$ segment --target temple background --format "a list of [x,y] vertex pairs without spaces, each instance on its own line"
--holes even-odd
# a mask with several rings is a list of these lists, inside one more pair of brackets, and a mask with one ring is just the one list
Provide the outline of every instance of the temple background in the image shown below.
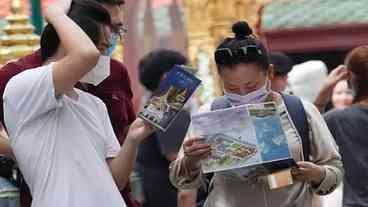
[[137,68],[139,60],[146,54],[154,49],[161,48],[168,48],[177,50],[187,55],[187,36],[184,16],[182,8],[182,2],[179,0],[135,0],[133,1],[127,1],[126,10],[127,11],[125,20],[127,24],[128,32],[124,41],[124,63],[128,66],[134,92],[134,101],[137,111],[139,107],[141,98],[145,93],[138,80],[138,70]]
[[230,34],[230,25],[238,19],[244,19],[250,22],[254,26],[257,24],[258,18],[257,12],[264,1],[260,0],[215,1],[205,0],[136,0],[134,1],[128,1],[127,8],[128,13],[126,18],[129,31],[125,43],[125,47],[124,62],[128,65],[136,96],[135,103],[138,104],[140,96],[144,93],[138,82],[137,67],[139,59],[145,54],[155,48],[169,48],[178,50],[187,55],[193,68],[197,69],[197,75],[203,80],[203,84],[196,95],[200,104],[211,99],[216,95],[220,94],[220,85],[214,65],[212,56],[215,47],[221,39]]
[[[135,96],[134,101],[137,111],[144,90],[140,85],[138,79],[137,66],[140,58],[154,48],[169,48],[178,50],[187,55],[192,66],[197,70],[197,74],[203,81],[203,85],[196,95],[198,102],[202,103],[211,99],[216,95],[221,94],[221,87],[213,60],[213,53],[216,46],[225,36],[231,35],[230,28],[232,23],[238,20],[246,20],[254,27],[258,36],[262,38],[271,51],[282,51],[291,56],[296,64],[311,59],[316,59],[324,61],[330,69],[342,63],[345,55],[353,47],[364,44],[368,44],[368,8],[365,0],[230,0],[126,0],[126,21],[128,32],[120,48],[115,52],[115,57],[124,61],[128,68]],[[16,0],[21,2],[23,13],[29,16],[32,23],[39,22],[34,14],[37,10],[37,5],[44,7],[53,0]],[[0,0],[0,30],[5,24],[4,18],[10,14],[10,5],[13,0]]]

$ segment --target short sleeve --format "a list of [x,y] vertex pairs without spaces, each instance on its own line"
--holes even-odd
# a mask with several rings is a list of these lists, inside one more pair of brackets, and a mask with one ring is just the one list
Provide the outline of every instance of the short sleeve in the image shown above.
[[[8,83],[5,88],[3,96],[4,106],[4,114],[10,114],[5,111],[11,111],[12,113],[16,113],[18,117],[22,119],[23,122],[31,120],[49,111],[62,106],[60,99],[55,96],[55,91],[53,82],[52,71],[52,64],[49,65],[25,71],[13,77]],[[6,116],[5,121],[6,123]]]
[[101,102],[102,107],[103,123],[104,128],[105,132],[105,138],[104,136],[105,144],[105,158],[107,159],[116,157],[119,152],[121,147],[115,134],[108,114],[106,106]]
[[175,119],[166,132],[157,132],[158,141],[160,149],[162,155],[167,155],[171,153],[178,153],[185,137],[190,123],[190,116],[189,112],[185,111],[181,111],[178,115],[179,116]]

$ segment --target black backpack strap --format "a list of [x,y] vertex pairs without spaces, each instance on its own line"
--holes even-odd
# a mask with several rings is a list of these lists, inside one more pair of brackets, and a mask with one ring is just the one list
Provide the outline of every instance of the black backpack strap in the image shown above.
[[305,110],[303,105],[301,99],[293,95],[281,94],[289,114],[298,132],[301,137],[302,143],[303,153],[304,159],[305,161],[309,161],[310,149],[309,128],[309,126]]

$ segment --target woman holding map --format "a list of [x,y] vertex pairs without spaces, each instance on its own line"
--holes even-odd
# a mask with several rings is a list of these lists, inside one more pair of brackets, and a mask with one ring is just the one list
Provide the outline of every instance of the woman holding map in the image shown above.
[[[248,204],[253,207],[283,206],[306,207],[312,206],[313,194],[326,195],[333,191],[341,181],[343,174],[341,158],[334,140],[318,110],[310,103],[302,101],[305,112],[309,130],[310,152],[304,160],[302,142],[291,115],[288,111],[282,95],[271,90],[270,81],[273,77],[273,66],[269,64],[268,53],[261,41],[253,35],[251,29],[245,21],[234,24],[232,29],[235,34],[234,38],[229,37],[224,39],[215,52],[215,59],[220,77],[223,83],[224,96],[216,98],[224,103],[207,103],[200,109],[201,113],[209,112],[215,109],[242,106],[246,104],[263,104],[267,102],[272,102],[279,113],[279,118],[291,158],[296,161],[296,166],[286,171],[292,181],[289,185],[274,189],[270,183],[272,175],[258,176],[253,176],[244,168],[216,171],[213,178],[213,186],[205,203],[205,207],[239,207]],[[213,146],[206,137],[199,136],[193,132],[195,123],[192,119],[191,126],[178,157],[170,166],[170,174],[172,183],[177,187],[183,189],[197,188],[202,184],[203,164],[206,159],[216,153]],[[250,148],[247,150],[237,151],[233,156],[239,156],[256,152]],[[279,145],[282,140],[270,140]],[[225,154],[228,146],[223,146]],[[213,126],[213,130],[219,130],[218,127]],[[226,135],[221,135],[224,140]],[[239,144],[244,140],[238,140]],[[268,116],[263,114],[257,116]],[[266,131],[269,129],[260,129]]]

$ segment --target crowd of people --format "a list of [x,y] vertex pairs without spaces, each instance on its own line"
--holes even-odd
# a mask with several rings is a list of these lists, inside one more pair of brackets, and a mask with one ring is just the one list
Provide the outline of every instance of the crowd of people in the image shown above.
[[[288,170],[293,181],[291,185],[275,189],[268,188],[269,176],[253,176],[242,169],[205,174],[201,170],[201,164],[211,153],[211,146],[192,130],[190,106],[184,107],[165,133],[144,120],[136,117],[132,102],[133,95],[127,70],[122,63],[111,58],[112,51],[125,30],[123,19],[124,0],[58,0],[44,11],[47,24],[42,34],[40,49],[32,54],[6,64],[0,70],[0,122],[6,134],[0,135],[0,191],[5,192],[19,192],[20,200],[4,196],[0,198],[0,207],[59,207],[101,206],[124,207],[198,207],[238,207],[243,206],[266,207],[368,207],[368,185],[363,175],[368,171],[368,167],[365,163],[366,154],[365,127],[368,122],[368,46],[360,46],[351,51],[341,65],[329,73],[325,64],[320,61],[310,61],[295,65],[291,58],[280,52],[269,52],[264,44],[253,32],[247,22],[241,21],[232,25],[233,36],[224,38],[217,47],[213,55],[223,88],[223,95],[203,104],[195,113],[200,113],[242,105],[274,102],[280,114],[291,112],[286,116],[280,116],[291,155],[297,166]],[[175,50],[159,49],[151,52],[142,58],[139,64],[140,83],[151,93],[157,89],[159,84],[174,65],[187,65],[189,59]],[[139,177],[140,195],[133,195],[129,181],[133,171]],[[298,126],[307,126],[302,133]]]

